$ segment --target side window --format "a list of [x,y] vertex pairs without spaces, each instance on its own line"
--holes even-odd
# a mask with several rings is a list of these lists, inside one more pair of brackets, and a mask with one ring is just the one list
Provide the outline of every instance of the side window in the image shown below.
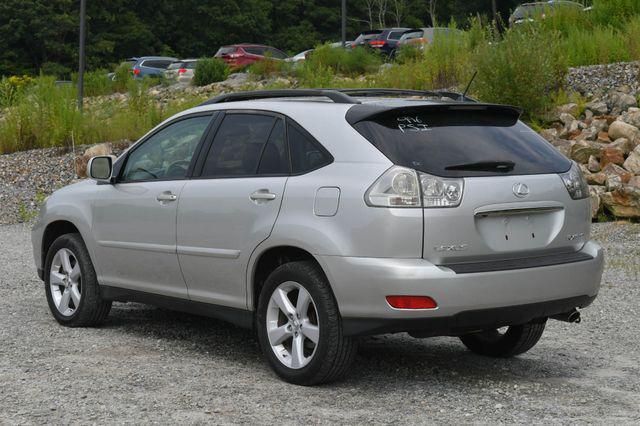
[[207,177],[251,176],[256,174],[260,158],[263,153],[263,149],[270,135],[276,121],[276,117],[256,114],[229,114],[225,117],[216,134],[204,164],[202,176]]
[[390,32],[388,39],[395,40],[399,40],[402,35],[405,32],[403,31],[397,31],[393,32]]
[[183,119],[164,128],[150,137],[129,154],[121,177],[121,181],[139,181],[154,180],[177,179],[186,177],[187,171],[195,151],[212,117],[208,115]]
[[281,175],[289,173],[289,164],[285,141],[284,126],[282,119],[278,119],[271,132],[271,133],[262,153],[257,173],[259,175]]
[[292,171],[295,174],[302,173],[316,169],[330,163],[331,159],[329,155],[312,140],[308,135],[304,133],[295,126],[288,124],[288,135],[291,159]]

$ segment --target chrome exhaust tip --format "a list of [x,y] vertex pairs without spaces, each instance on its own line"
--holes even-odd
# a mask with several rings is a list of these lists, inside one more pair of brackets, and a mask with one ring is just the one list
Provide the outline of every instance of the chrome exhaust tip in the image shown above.
[[576,324],[581,322],[581,317],[580,312],[576,309],[575,308],[570,311],[560,314],[552,316],[551,318],[557,320],[570,323],[576,323]]

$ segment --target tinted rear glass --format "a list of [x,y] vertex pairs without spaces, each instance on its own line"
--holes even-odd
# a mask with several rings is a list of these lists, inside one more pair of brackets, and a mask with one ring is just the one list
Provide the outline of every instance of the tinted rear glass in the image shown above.
[[402,41],[412,39],[421,38],[423,35],[423,31],[417,31],[413,32],[405,33],[401,38]]
[[246,53],[250,54],[263,56],[265,53],[266,49],[261,47],[243,47],[243,49]]
[[381,30],[380,32],[368,33],[363,33],[358,36],[355,40],[354,43],[356,43],[374,39],[378,37],[382,34]]
[[182,68],[183,68],[184,64],[183,62],[175,62],[171,64],[170,64],[168,68],[166,69],[171,70],[176,70]]
[[[431,111],[402,109],[401,111],[393,110],[371,120],[362,121],[354,124],[355,129],[360,133],[392,161],[396,164],[443,177],[463,177],[474,176],[542,174],[566,172],[570,167],[570,162],[534,131],[521,122],[484,111],[442,110]],[[514,167],[510,170],[448,170],[447,167],[466,165],[487,162],[514,162]]]

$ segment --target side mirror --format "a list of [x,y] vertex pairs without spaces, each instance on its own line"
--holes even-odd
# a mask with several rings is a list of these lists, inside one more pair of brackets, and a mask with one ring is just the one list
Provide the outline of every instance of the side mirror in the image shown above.
[[105,182],[110,183],[112,174],[113,164],[115,160],[115,156],[97,156],[93,157],[89,160],[87,168],[89,177],[99,182]]

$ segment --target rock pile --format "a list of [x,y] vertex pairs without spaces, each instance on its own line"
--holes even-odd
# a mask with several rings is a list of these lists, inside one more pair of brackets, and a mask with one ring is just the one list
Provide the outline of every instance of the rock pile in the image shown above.
[[592,217],[596,218],[603,210],[619,218],[640,218],[640,110],[636,96],[632,95],[632,89],[627,85],[588,102],[583,110],[575,103],[563,105],[558,108],[556,120],[552,127],[542,131],[541,135],[566,156],[578,163],[589,184],[592,207]]

